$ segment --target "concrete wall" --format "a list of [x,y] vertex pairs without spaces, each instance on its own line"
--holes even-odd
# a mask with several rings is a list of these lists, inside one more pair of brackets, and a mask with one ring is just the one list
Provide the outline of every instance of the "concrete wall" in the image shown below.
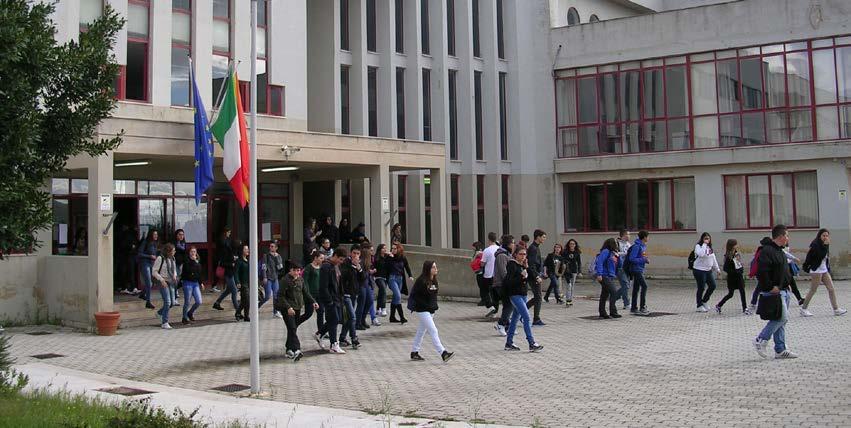
[[441,249],[437,250],[427,247],[406,245],[405,251],[415,279],[421,273],[423,264],[427,260],[435,261],[438,266],[439,272],[440,296],[449,297],[455,297],[478,298],[479,293],[474,274],[469,266],[473,254],[471,250],[451,250]]
[[574,7],[577,11],[580,18],[580,24],[584,24],[589,23],[590,15],[595,14],[601,20],[605,20],[629,16],[633,16],[637,14],[646,12],[643,7],[634,3],[648,3],[647,7],[653,8],[657,2],[626,2],[622,1],[618,2],[609,0],[549,0],[550,16],[550,27],[560,27],[568,25],[567,17],[569,8]]
[[82,256],[47,256],[40,259],[38,265],[38,295],[40,299],[39,305],[46,305],[48,316],[59,320],[65,325],[81,328],[91,328],[95,311],[90,304],[91,297],[88,273],[88,257]]
[[0,262],[0,325],[5,321],[23,322],[32,321],[39,317],[38,290],[38,258],[34,255],[13,255]]

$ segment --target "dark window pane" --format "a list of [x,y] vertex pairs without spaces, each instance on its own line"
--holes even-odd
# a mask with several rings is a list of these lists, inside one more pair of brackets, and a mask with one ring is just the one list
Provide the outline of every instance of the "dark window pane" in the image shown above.
[[377,46],[376,27],[377,20],[376,17],[376,0],[366,0],[366,8],[367,42],[367,50],[373,52],[377,51],[376,44]]
[[457,70],[449,70],[448,77],[449,105],[449,119],[450,159],[458,159],[457,121]]
[[476,159],[481,160],[484,158],[483,153],[483,106],[482,83],[482,72],[476,71],[474,73],[474,91],[475,125],[475,141]]
[[369,136],[378,136],[377,111],[377,70],[371,66],[368,70],[368,118]]
[[447,24],[447,51],[449,56],[455,56],[456,52],[455,47],[455,0],[446,0],[446,10],[447,8],[446,16]]
[[497,44],[498,58],[503,59],[505,58],[504,36],[503,9],[503,0],[496,0],[497,38]]
[[626,182],[618,182],[616,183],[611,183],[607,185],[607,218],[608,230],[618,230],[626,227],[627,210],[626,191]]
[[720,147],[729,147],[738,146],[743,144],[741,137],[741,123],[739,115],[727,115],[725,116],[721,116],[719,120],[720,142]]
[[625,121],[636,121],[640,119],[640,102],[639,89],[640,75],[638,71],[623,72],[621,73],[619,85],[620,113]]
[[404,91],[405,79],[405,69],[401,67],[396,67],[396,101],[397,123],[397,138],[401,139],[405,138],[405,95]]
[[616,92],[618,84],[617,74],[611,73],[613,74],[606,74],[598,78],[599,85],[601,108],[600,107],[601,116],[600,121],[603,123],[611,123],[619,121],[618,111],[617,96]]
[[728,112],[736,112],[740,110],[738,91],[739,78],[738,77],[737,62],[734,58],[729,60],[718,61],[716,65],[717,71],[718,99],[719,112],[723,113]]
[[480,29],[479,16],[479,0],[472,0],[472,26],[473,48],[473,55],[476,57],[481,57]]
[[349,27],[348,23],[349,17],[349,13],[348,8],[349,0],[339,0],[340,16],[339,14],[340,26],[340,46],[342,50],[349,50]]
[[655,152],[667,150],[666,139],[666,129],[664,121],[656,121],[654,122],[644,122],[642,125],[642,132],[641,136],[642,140],[642,151],[650,151]]
[[429,16],[429,0],[420,0],[421,10],[421,37],[422,53],[426,55],[430,54],[430,38],[429,25],[430,21]]
[[637,153],[641,151],[640,132],[640,127],[638,123],[632,123],[623,125],[624,141],[625,153]]
[[395,51],[398,53],[404,53],[404,0],[395,0]]
[[341,133],[346,134],[350,133],[349,97],[349,68],[346,66],[342,66],[340,71],[341,101],[340,100],[341,108]]
[[587,155],[599,153],[599,144],[598,146],[599,136],[598,134],[599,128],[596,124],[591,126],[583,126],[578,129],[578,134],[580,151],[579,155]]
[[605,227],[605,203],[606,203],[604,191],[605,186],[602,184],[589,184],[584,187],[586,187],[587,197],[587,206],[588,208],[587,215],[588,231],[602,231]]
[[597,102],[596,79],[592,77],[593,78],[583,78],[578,80],[579,104],[579,113],[580,123],[597,122]]
[[423,67],[422,72],[423,107],[423,139],[426,141],[432,141],[431,125],[432,127],[431,118],[431,97],[430,70]]
[[216,18],[229,18],[229,0],[213,0],[213,16]]
[[278,116],[285,116],[285,92],[283,86],[274,86],[270,85],[270,107],[271,109],[270,114]]
[[[268,73],[265,72],[265,65],[263,66],[264,70],[261,74],[259,71],[261,61],[258,60],[257,90],[257,112],[261,114],[268,114],[269,108],[267,97],[268,83]],[[265,64],[265,61],[262,62]]]
[[674,67],[670,67],[666,69],[666,87],[667,109],[667,116],[672,117],[681,116],[685,116],[689,114],[686,72],[685,66],[678,66]]
[[688,126],[688,119],[668,120],[668,130],[669,146],[670,150],[682,150],[691,148],[690,138]]
[[127,100],[147,101],[147,43],[128,42],[127,49],[126,81],[125,94]]
[[499,72],[499,109],[500,131],[500,154],[502,160],[508,160],[508,145],[507,122],[507,102],[506,83],[507,77],[505,72]]
[[622,137],[620,134],[622,127],[619,125],[604,125],[600,127],[601,132],[600,141],[600,153],[620,153],[622,150]]
[[218,105],[223,97],[221,90],[227,77],[228,69],[228,59],[222,56],[214,55],[212,57],[212,95],[215,104],[213,108],[218,108]]
[[661,69],[655,70],[647,70],[643,72],[643,86],[644,108],[644,118],[664,117],[665,113],[663,77],[663,73]]
[[565,183],[563,188],[564,194],[565,231],[580,231],[584,230],[585,219],[584,202],[584,184]]
[[641,181],[630,181],[625,184],[626,194],[626,202],[627,206],[625,215],[627,219],[626,224],[626,229],[635,230],[649,228],[649,196],[648,183]]
[[746,113],[742,115],[742,135],[745,145],[758,145],[765,144],[765,135],[764,120],[762,111],[755,113]]
[[758,58],[749,58],[740,60],[740,68],[742,91],[742,107],[745,109],[753,109],[762,108],[763,104],[762,77],[762,61]]

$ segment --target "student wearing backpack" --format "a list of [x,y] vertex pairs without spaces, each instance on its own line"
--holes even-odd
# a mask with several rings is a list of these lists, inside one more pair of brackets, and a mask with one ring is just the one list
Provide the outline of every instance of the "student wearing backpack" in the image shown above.
[[510,300],[514,310],[511,317],[506,335],[506,342],[504,348],[507,352],[521,350],[512,342],[518,320],[522,320],[524,329],[530,352],[542,351],[543,347],[535,341],[532,332],[532,322],[527,305],[526,298],[530,285],[538,280],[534,271],[528,268],[527,249],[520,247],[515,253],[514,258],[507,262],[506,273],[502,286],[505,293],[510,296]]
[[829,253],[830,237],[830,232],[826,229],[820,229],[811,244],[803,266],[804,271],[810,273],[811,277],[811,286],[800,310],[801,316],[808,317],[814,315],[807,310],[812,298],[817,290],[820,284],[824,284],[828,291],[828,296],[835,315],[841,316],[847,313],[847,310],[839,307],[837,301],[830,271]]
[[164,246],[161,255],[157,257],[152,269],[152,276],[160,284],[160,291],[163,301],[163,307],[157,313],[161,318],[161,327],[164,329],[172,329],[169,323],[169,311],[172,304],[171,296],[172,290],[178,286],[179,280],[175,258],[175,249],[174,245],[169,243]]
[[434,349],[441,357],[444,362],[448,362],[455,353],[447,351],[440,340],[437,328],[434,322],[434,314],[438,309],[437,299],[439,288],[437,277],[438,268],[435,262],[425,260],[421,275],[417,278],[412,287],[407,306],[416,316],[419,322],[412,346],[410,357],[412,361],[420,361],[424,360],[419,354],[424,336],[426,332],[430,335]]
[[728,239],[724,256],[723,270],[727,275],[726,280],[727,282],[728,292],[719,302],[715,307],[715,311],[720,314],[722,306],[733,296],[737,289],[740,295],[742,310],[745,315],[750,315],[751,311],[747,306],[744,287],[743,266],[738,248],[737,240],[733,239]]
[[756,280],[757,282],[756,286],[752,294],[749,309],[751,313],[756,313],[756,307],[759,296],[759,280],[757,275],[759,266],[758,265],[759,256],[761,249],[767,245],[773,240],[769,237],[763,237],[760,241],[758,246],[750,263],[748,277]]
[[581,251],[578,242],[574,239],[569,239],[566,244],[562,254],[562,258],[565,264],[565,274],[566,278],[565,285],[564,301],[566,306],[571,306],[573,303],[573,295],[576,279],[581,274],[582,270]]
[[630,309],[630,281],[629,274],[623,268],[623,262],[625,261],[627,252],[631,246],[630,239],[630,233],[625,229],[621,229],[618,237],[616,241],[618,246],[617,255],[622,264],[617,269],[617,278],[620,284],[620,289],[619,294],[617,297],[623,301],[623,309]]
[[694,248],[694,253],[695,257],[693,265],[693,275],[696,281],[697,287],[696,300],[697,308],[697,312],[708,312],[709,310],[706,304],[714,291],[716,287],[715,276],[713,272],[719,274],[721,271],[712,247],[711,236],[708,232],[703,232],[699,240]]
[[[595,259],[595,276],[597,281],[601,286],[601,292],[599,300],[599,316],[604,319],[615,318],[619,318],[622,316],[617,313],[616,302],[618,298],[618,288],[614,281],[616,277],[618,268],[621,263],[618,256],[619,248],[615,238],[609,238],[604,243],[599,253]],[[606,303],[607,299],[609,304],[609,314],[606,313]]]
[[500,318],[494,326],[500,336],[506,336],[506,327],[508,327],[510,318],[514,309],[510,299],[510,295],[503,286],[504,281],[507,273],[507,267],[515,248],[515,243],[513,235],[503,235],[500,240],[501,246],[495,253],[494,261],[493,288],[499,291],[499,296],[503,307]]
[[[633,283],[632,298],[632,304],[629,312],[636,315],[646,316],[650,314],[646,307],[646,300],[647,284],[644,276],[645,266],[649,263],[649,259],[646,254],[647,244],[649,240],[649,234],[645,229],[638,232],[638,237],[627,252],[623,270],[632,276]],[[640,293],[640,309],[639,306],[639,291]]]
[[485,282],[483,276],[483,264],[482,262],[484,246],[481,242],[477,241],[472,244],[474,251],[473,257],[471,260],[470,267],[475,276],[476,282],[479,289],[480,300],[477,304],[477,306],[491,307],[489,300],[490,292],[489,288]]
[[549,302],[549,297],[551,293],[553,293],[558,304],[562,304],[563,302],[560,292],[560,283],[565,271],[565,265],[561,255],[563,252],[563,248],[561,244],[556,243],[553,248],[553,251],[546,258],[544,262],[545,274],[549,278],[550,284],[544,296],[544,301]]

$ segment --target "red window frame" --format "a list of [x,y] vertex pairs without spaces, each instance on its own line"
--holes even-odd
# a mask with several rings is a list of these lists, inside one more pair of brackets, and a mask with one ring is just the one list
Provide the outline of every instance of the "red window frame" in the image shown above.
[[[268,85],[264,88],[260,88],[258,84],[258,90],[265,90],[266,93],[267,107],[266,111],[258,111],[259,114],[285,117],[285,86],[279,85]],[[239,80],[239,84],[240,96],[244,112],[248,114],[251,110],[251,104],[250,81]],[[272,101],[277,100],[277,102]]]
[[114,81],[113,86],[114,95],[117,100],[126,100],[126,65],[119,65],[117,74]]
[[233,44],[232,33],[232,17],[233,5],[231,0],[226,0],[228,3],[228,15],[226,18],[224,17],[213,16],[213,21],[217,21],[226,22],[228,25],[229,50],[225,51],[217,50],[213,46],[212,53],[214,55],[224,56],[230,58],[231,49]]
[[[636,66],[636,62],[610,64],[578,69],[556,70],[554,80],[555,137],[557,157],[562,158],[654,152],[669,152],[683,150],[725,149],[736,146],[758,146],[763,144],[745,144],[745,126],[743,118],[747,115],[756,115],[762,118],[762,143],[771,145],[808,143],[827,140],[818,135],[817,108],[836,107],[837,126],[836,135],[851,137],[851,129],[842,129],[842,107],[851,108],[851,99],[844,101],[838,98],[831,103],[818,103],[815,98],[815,75],[813,53],[819,51],[834,50],[834,89],[839,93],[837,53],[839,49],[851,46],[851,39],[846,34],[834,37],[800,40],[793,40],[764,45],[705,52],[697,52],[681,56],[646,59]],[[766,92],[765,73],[760,73],[760,107],[744,109],[744,92],[741,74],[741,62],[756,58],[762,63],[763,58],[782,57],[784,66],[784,105],[776,107],[766,107],[768,96]],[[618,121],[604,122],[601,116],[602,100],[599,89],[603,76],[613,74],[623,78],[626,72],[639,71],[639,121],[624,121],[618,83],[615,95],[618,112]],[[709,63],[715,64],[715,92],[716,112],[707,114],[694,114],[694,103],[692,99],[692,65]],[[796,74],[790,74],[788,69],[789,55],[805,54],[808,62],[808,86],[809,103],[792,106],[789,80]],[[651,118],[645,116],[645,93],[644,72],[662,68],[663,72],[664,116]],[[687,116],[669,116],[667,94],[669,85],[667,71],[676,67],[685,67],[687,107]],[[737,111],[720,112],[718,64],[727,61],[735,61],[738,77],[735,92]],[[618,134],[631,125],[637,125],[640,145],[638,152],[629,152],[622,135],[618,135],[620,146],[607,151],[603,146],[605,126],[618,126]],[[575,81],[573,91],[576,116],[572,125],[559,125],[558,92],[560,81]],[[580,81],[587,78],[595,79],[596,121],[580,123]],[[694,121],[706,117],[716,117],[718,147],[695,148]],[[649,123],[663,120],[666,124],[666,142],[663,150],[654,150],[645,146],[645,128]],[[683,149],[671,149],[670,121],[686,120],[689,146]],[[782,114],[786,122],[783,138],[777,142],[770,142],[768,114]],[[734,136],[737,144],[725,144],[720,123],[724,117],[738,117],[738,136]],[[810,135],[793,139],[792,117],[796,113],[802,113],[809,118]],[[596,152],[583,153],[583,136],[581,130],[586,128],[596,128]],[[575,142],[568,146],[561,136],[564,131],[573,132],[569,135]],[[699,58],[708,54],[712,55],[710,59]],[[724,52],[733,54],[722,56],[716,54]],[[819,46],[814,48],[814,42],[819,42]]]
[[[563,233],[596,233],[617,231],[609,228],[608,188],[613,185],[636,182],[640,185],[647,185],[647,219],[644,225],[636,224],[634,229],[641,229],[651,231],[695,231],[697,228],[677,228],[676,203],[676,192],[674,183],[676,180],[689,179],[694,180],[694,177],[684,176],[643,180],[598,181],[584,182],[562,182],[563,205]],[[653,204],[654,184],[661,182],[668,182],[671,197],[670,204],[670,228],[661,228],[653,226],[655,212]],[[568,224],[568,185],[582,185],[582,200],[583,224],[581,228],[570,228]],[[591,215],[588,192],[588,186],[603,186],[603,194],[602,198],[603,212],[601,223],[603,227],[599,229],[591,229],[589,223]],[[626,211],[625,217],[628,221],[632,204],[631,198],[627,194]],[[633,226],[626,225],[627,230]]]
[[[805,170],[801,171],[788,171],[765,173],[741,174],[731,174],[723,175],[723,185],[725,209],[725,228],[728,230],[765,230],[775,224],[773,200],[774,196],[772,188],[772,176],[788,176],[791,178],[792,200],[792,224],[785,224],[788,228],[811,229],[817,229],[819,225],[798,226],[797,203],[796,176],[800,174],[812,173],[817,174],[817,170]],[[768,192],[769,226],[758,225],[753,227],[751,223],[749,177],[767,177],[768,183]],[[730,227],[730,216],[727,210],[727,182],[731,179],[741,179],[743,177],[745,181],[745,205],[746,227]]]
[[[146,103],[150,102],[150,85],[149,81],[150,75],[150,41],[151,19],[151,7],[150,0],[128,0],[128,4],[135,4],[145,6],[148,10],[148,34],[146,38],[133,37],[127,36],[127,43],[139,43],[144,45],[145,49],[143,68],[143,87],[144,99],[134,99],[131,101]],[[123,67],[122,74],[119,82],[122,86],[119,91],[122,95],[121,100],[126,100],[126,78],[127,74],[126,63]]]

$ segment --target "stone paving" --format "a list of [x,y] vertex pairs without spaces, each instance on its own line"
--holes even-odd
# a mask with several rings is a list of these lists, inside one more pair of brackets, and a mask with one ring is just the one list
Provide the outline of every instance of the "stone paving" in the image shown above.
[[[580,297],[571,309],[544,303],[543,317],[547,325],[533,328],[536,339],[546,347],[541,353],[503,352],[503,340],[483,317],[484,309],[467,302],[442,302],[435,318],[444,344],[457,355],[447,365],[439,361],[426,337],[422,354],[428,360],[418,363],[407,360],[416,322],[403,326],[386,324],[360,333],[362,348],[343,355],[320,353],[310,335],[316,326],[313,318],[303,325],[300,336],[306,356],[296,365],[283,357],[284,323],[267,315],[261,324],[261,376],[263,389],[275,400],[344,409],[378,411],[388,409],[395,414],[442,419],[533,426],[851,426],[851,315],[834,317],[825,290],[819,290],[810,308],[815,317],[799,318],[796,303],[787,330],[787,344],[801,356],[796,360],[763,360],[751,349],[750,341],[765,324],[756,316],[742,315],[737,296],[726,304],[722,314],[693,312],[694,284],[684,281],[663,283],[650,281],[648,309],[673,315],[649,318],[626,315],[618,320],[589,320],[581,317],[596,315],[596,301]],[[102,337],[66,330],[43,336],[21,335],[22,329],[8,329],[19,364],[35,361],[29,355],[54,352],[66,356],[42,362],[95,373],[170,386],[201,390],[231,383],[248,383],[248,323],[231,323],[168,331],[152,328],[123,329],[118,336]],[[837,282],[838,301],[851,308],[851,282]],[[586,279],[576,286],[578,295],[596,295],[599,289]],[[721,283],[710,303],[714,303],[727,291]],[[526,345],[520,328],[517,345]]]

